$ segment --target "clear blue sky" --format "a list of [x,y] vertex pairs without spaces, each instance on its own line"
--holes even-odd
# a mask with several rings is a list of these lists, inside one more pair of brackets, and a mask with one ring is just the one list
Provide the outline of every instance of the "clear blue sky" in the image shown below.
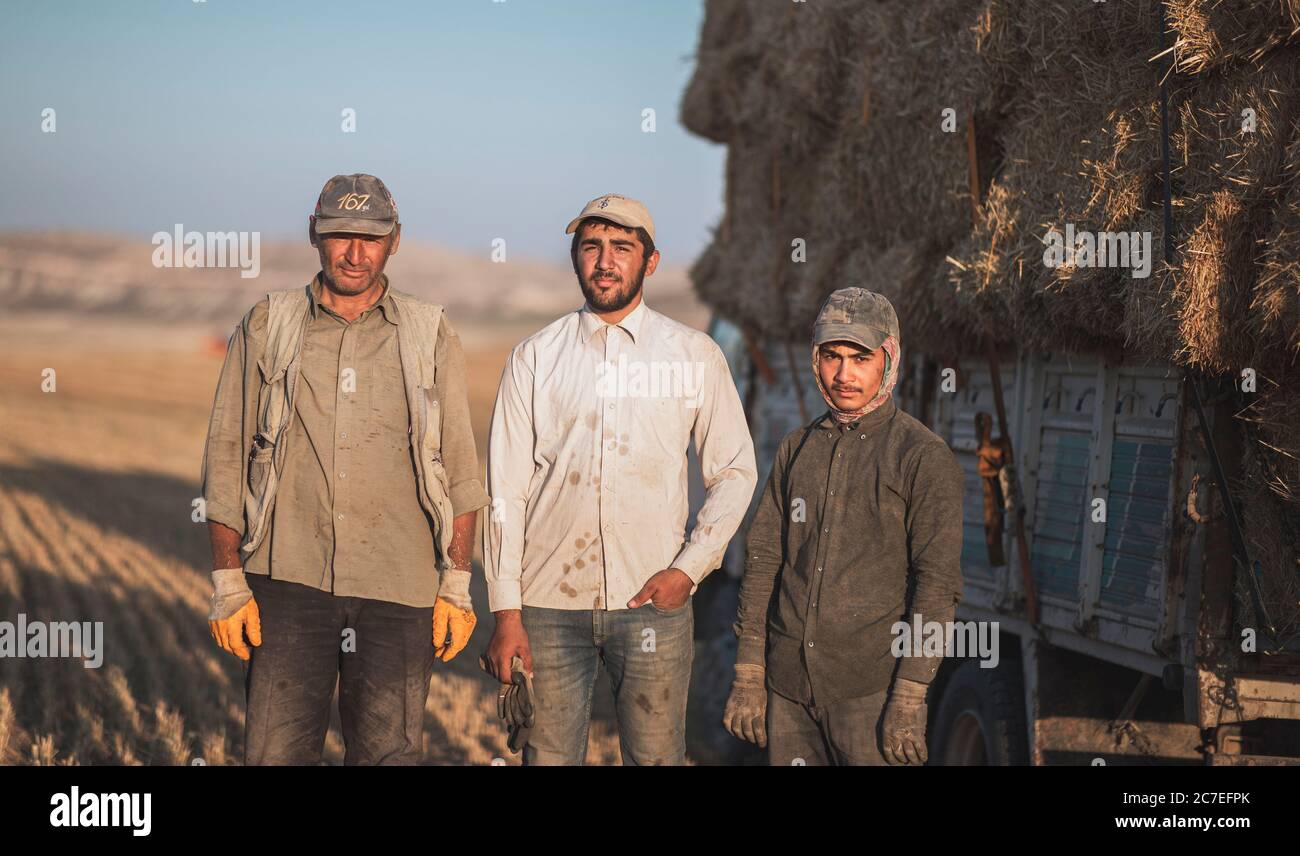
[[[290,2],[286,0],[109,0],[4,2],[0,44],[0,155],[6,177],[0,199],[0,229],[59,228],[102,230],[145,237],[179,222],[194,230],[259,230],[266,239],[300,235],[323,181],[334,173],[372,172],[395,193],[407,237],[488,254],[494,237],[506,237],[510,253],[559,260],[568,257],[563,227],[587,199],[610,191],[640,197],[654,214],[665,263],[685,263],[701,250],[720,213],[724,149],[688,134],[677,122],[681,95],[691,74],[703,0],[429,0],[425,2]],[[641,133],[643,107],[657,110],[657,133]],[[41,110],[56,109],[57,133],[41,133]],[[341,132],[341,110],[356,109],[357,133]]]

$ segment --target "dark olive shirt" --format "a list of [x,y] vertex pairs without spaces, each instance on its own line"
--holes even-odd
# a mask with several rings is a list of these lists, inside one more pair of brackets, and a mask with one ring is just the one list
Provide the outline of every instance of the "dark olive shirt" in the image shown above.
[[909,415],[897,409],[892,398],[854,423],[839,426],[830,413],[784,437],[747,538],[747,560],[736,627],[739,638],[738,661],[766,665],[768,688],[794,701],[820,705],[871,694],[889,687],[897,665],[899,677],[929,683],[941,658],[893,656],[891,626],[918,613],[924,621],[951,621],[960,598],[963,472],[945,442]]

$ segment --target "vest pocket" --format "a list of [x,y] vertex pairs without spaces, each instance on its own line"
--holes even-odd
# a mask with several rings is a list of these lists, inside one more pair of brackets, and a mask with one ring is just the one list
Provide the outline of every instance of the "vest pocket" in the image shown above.
[[425,427],[428,445],[435,450],[440,452],[442,409],[441,392],[438,385],[435,383],[423,389],[425,409]]
[[248,471],[248,485],[252,496],[260,499],[265,491],[272,463],[274,449],[273,445],[260,446],[255,438],[253,447],[250,453]]

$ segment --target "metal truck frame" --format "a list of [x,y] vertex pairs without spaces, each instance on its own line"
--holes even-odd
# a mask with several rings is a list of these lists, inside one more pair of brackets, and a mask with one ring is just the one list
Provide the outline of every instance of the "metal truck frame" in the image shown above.
[[[958,619],[998,623],[1002,663],[983,670],[975,660],[947,658],[929,696],[931,764],[1300,764],[1300,654],[1243,651],[1243,629],[1234,625],[1233,561],[1229,533],[1211,488],[1212,469],[1182,369],[1100,353],[1015,354],[999,367],[1024,512],[1023,517],[1039,621],[1031,623],[1011,522],[1004,527],[1004,566],[990,566],[984,536],[982,480],[976,471],[976,413],[995,413],[988,361],[972,357],[947,366],[927,354],[906,354],[897,402],[947,441],[967,474],[962,558],[964,586]],[[756,345],[726,321],[717,318],[709,330],[725,349],[746,403],[763,479],[783,434],[807,422],[825,407],[808,373],[802,346]],[[1230,473],[1239,459],[1227,400],[1207,405],[1217,451]]]

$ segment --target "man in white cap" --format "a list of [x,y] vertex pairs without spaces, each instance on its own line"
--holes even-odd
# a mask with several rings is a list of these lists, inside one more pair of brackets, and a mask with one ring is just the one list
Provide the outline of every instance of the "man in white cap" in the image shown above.
[[[520,343],[511,353],[500,384],[491,425],[488,472],[491,512],[483,534],[489,605],[497,621],[486,659],[497,677],[509,682],[511,657],[519,656],[534,679],[535,723],[524,750],[524,764],[581,764],[585,760],[594,683],[603,662],[614,690],[623,763],[631,765],[682,764],[685,758],[685,711],[693,652],[692,594],[702,579],[720,565],[726,546],[747,510],[757,480],[754,453],[742,406],[721,350],[708,336],[653,311],[643,300],[642,283],[658,266],[653,223],[644,204],[612,193],[589,202],[565,230],[573,235],[571,257],[586,303]],[[695,441],[708,496],[687,537],[687,447]]]

